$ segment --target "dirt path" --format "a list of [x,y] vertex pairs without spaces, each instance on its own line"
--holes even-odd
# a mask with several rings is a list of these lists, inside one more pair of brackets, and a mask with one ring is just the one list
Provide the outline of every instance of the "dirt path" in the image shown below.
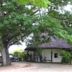
[[38,63],[40,64],[36,63],[12,63],[12,65],[10,66],[4,67],[0,67],[0,72],[72,72],[72,65],[68,65],[56,64],[48,64]]

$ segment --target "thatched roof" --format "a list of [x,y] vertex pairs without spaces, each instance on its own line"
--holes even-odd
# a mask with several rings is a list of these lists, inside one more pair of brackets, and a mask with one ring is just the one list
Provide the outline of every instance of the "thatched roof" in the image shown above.
[[[39,48],[46,49],[71,49],[72,47],[72,45],[68,44],[68,42],[66,42],[66,41],[62,39],[56,38],[51,37],[51,41],[47,43],[45,43],[38,45]],[[29,47],[27,48],[25,49],[27,50],[33,50],[37,47]]]
[[56,38],[51,37],[51,41],[48,43],[44,43],[38,46],[41,48],[66,48],[64,49],[72,48],[72,45],[68,44],[69,43],[64,40]]

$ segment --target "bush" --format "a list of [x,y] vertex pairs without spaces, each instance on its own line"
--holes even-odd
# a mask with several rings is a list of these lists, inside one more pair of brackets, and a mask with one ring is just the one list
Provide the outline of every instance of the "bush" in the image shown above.
[[67,51],[62,51],[61,53],[62,59],[62,63],[71,63],[71,53]]
[[23,52],[19,52],[17,51],[13,53],[13,56],[19,58],[19,61],[24,61],[25,59],[25,55],[27,55]]

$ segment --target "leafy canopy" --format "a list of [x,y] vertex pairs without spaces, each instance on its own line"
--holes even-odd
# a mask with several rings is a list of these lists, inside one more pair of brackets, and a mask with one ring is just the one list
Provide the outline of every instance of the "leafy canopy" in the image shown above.
[[48,7],[49,4],[50,6],[50,1],[48,0],[17,0],[18,3],[22,5],[33,4],[34,6],[41,7]]
[[[52,8],[52,6],[49,6],[49,12],[45,14],[41,15],[39,14],[35,14],[40,11],[39,8],[38,8],[35,6],[42,7],[47,7],[48,5],[48,0],[18,0],[17,2],[14,0],[7,0],[5,1],[4,1],[2,5],[0,7],[1,12],[0,15],[0,35],[2,39],[1,39],[5,47],[9,45],[17,43],[20,40],[22,40],[30,34],[33,33],[35,35],[36,39],[37,38],[39,37],[37,37],[36,36],[40,34],[42,32],[47,31],[49,34],[49,36],[56,36],[61,37],[70,41],[71,43],[72,41],[72,34],[69,34],[69,30],[64,28],[66,27],[65,26],[64,27],[60,18],[59,13],[58,14],[55,10],[57,9],[54,9],[54,5],[58,8],[58,4],[60,7],[59,1],[56,5],[56,2],[53,0],[51,0],[53,4],[54,4]],[[31,4],[32,2],[32,6],[31,9],[27,8],[25,5]],[[18,4],[19,2],[20,4],[20,5]],[[38,39],[34,40],[36,41]],[[36,25],[33,25],[34,24]]]

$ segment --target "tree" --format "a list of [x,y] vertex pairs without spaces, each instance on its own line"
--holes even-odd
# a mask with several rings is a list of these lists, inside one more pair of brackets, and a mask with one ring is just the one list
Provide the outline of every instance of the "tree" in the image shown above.
[[[72,38],[72,34],[71,36],[68,32],[68,30],[66,30],[61,22],[60,17],[58,17],[59,14],[58,12],[58,15],[56,14],[55,13],[55,16],[53,15],[54,11],[56,13],[58,11],[55,11],[56,7],[57,7],[58,10],[58,6],[60,6],[60,2],[63,0],[59,1],[61,0],[57,1],[52,0],[50,1],[54,4],[53,6],[50,6],[49,6],[48,10],[49,10],[47,15],[47,13],[43,14],[40,13],[41,9],[41,7],[47,7],[48,3],[49,4],[48,0],[20,0],[16,2],[16,0],[0,0],[0,36],[2,48],[3,61],[4,65],[6,65],[10,64],[9,56],[7,55],[9,55],[8,52],[8,47],[13,44],[18,43],[19,43],[20,40],[24,40],[28,35],[29,37],[29,34],[33,33],[34,35],[34,40],[37,45],[39,42],[39,36],[41,32],[47,31],[49,36],[52,36],[50,35],[61,37],[67,39],[71,41],[70,39]],[[67,2],[68,4],[67,0],[65,1],[67,5]],[[31,7],[29,8],[28,6],[30,5]],[[58,19],[57,20],[56,15],[58,18]],[[62,3],[61,7],[63,5]],[[57,4],[55,3],[58,2]],[[39,3],[37,2],[39,1]],[[54,7],[54,6],[55,5],[55,7]]]
[[27,9],[25,10],[23,6],[19,6],[16,4],[17,3],[12,0],[11,1],[7,0],[5,1],[3,1],[0,6],[1,11],[0,12],[1,12],[0,21],[0,33],[2,48],[3,46],[2,51],[3,58],[4,62],[3,60],[4,65],[10,64],[9,56],[8,51],[8,47],[13,44],[16,43],[20,42],[18,41],[23,39],[21,38],[24,37],[29,34],[30,34],[32,23],[33,20],[31,19],[34,18],[29,15],[24,15],[25,11],[27,11]]
[[0,18],[0,34],[2,45],[3,49],[2,47],[2,52],[4,53],[2,53],[4,60],[3,58],[4,62],[5,65],[10,64],[9,56],[8,51],[8,47],[11,45],[19,42],[20,39],[21,41],[23,36],[24,37],[29,34],[30,34],[32,23],[33,20],[31,19],[34,18],[29,15],[24,16],[26,15],[24,15],[25,11],[24,13],[24,7],[23,6],[19,6],[12,0],[11,1],[7,0],[3,2],[0,7],[1,11],[0,11],[2,14],[2,16]]
[[[37,7],[33,6],[32,6],[30,10],[28,7],[25,6],[28,4],[24,5],[19,5],[23,2],[19,0],[18,4],[15,0],[0,0],[0,35],[1,45],[3,60],[3,64],[5,65],[9,65],[10,63],[8,51],[8,47],[13,44],[18,43],[19,43],[19,40],[22,40],[31,33],[32,33],[32,27],[33,25],[32,24],[37,20],[37,16],[35,14],[38,10],[38,9],[34,11],[33,10]],[[35,5],[38,3],[35,3],[36,1],[31,4]],[[46,5],[46,7],[48,3],[47,3],[43,1],[42,3],[44,2]],[[40,5],[42,6],[43,4]],[[28,2],[27,0],[26,4],[27,2]],[[38,5],[39,7],[39,4]]]
[[52,2],[53,4],[54,5],[50,6],[48,14],[53,17],[57,19],[59,19],[60,22],[64,29],[62,30],[64,31],[60,30],[63,32],[58,31],[60,32],[56,34],[59,36],[60,36],[66,40],[70,43],[72,43],[72,24],[71,20],[72,14],[71,12],[67,11],[64,10],[64,6],[68,5],[69,3],[71,6],[72,2],[71,0],[57,0],[59,1],[55,0],[57,1],[51,0],[51,4]]
[[[35,26],[34,31],[33,40],[28,40],[29,42],[28,41],[28,46],[36,45],[37,46],[40,42],[39,38],[40,38],[41,33],[44,32],[48,33],[48,35],[49,37],[52,36],[62,38],[66,40],[67,40],[67,43],[68,41],[71,45],[72,41],[72,20],[71,22],[72,17],[72,13],[64,10],[64,6],[69,5],[67,4],[72,4],[72,1],[70,0],[55,0],[57,1],[54,0],[49,1],[51,2],[51,4],[48,8],[48,11],[41,15],[40,19],[39,17],[40,21],[39,19],[39,24],[36,26],[35,24],[36,28]],[[47,40],[43,39],[46,40],[42,42],[50,41],[49,40],[49,38]]]

